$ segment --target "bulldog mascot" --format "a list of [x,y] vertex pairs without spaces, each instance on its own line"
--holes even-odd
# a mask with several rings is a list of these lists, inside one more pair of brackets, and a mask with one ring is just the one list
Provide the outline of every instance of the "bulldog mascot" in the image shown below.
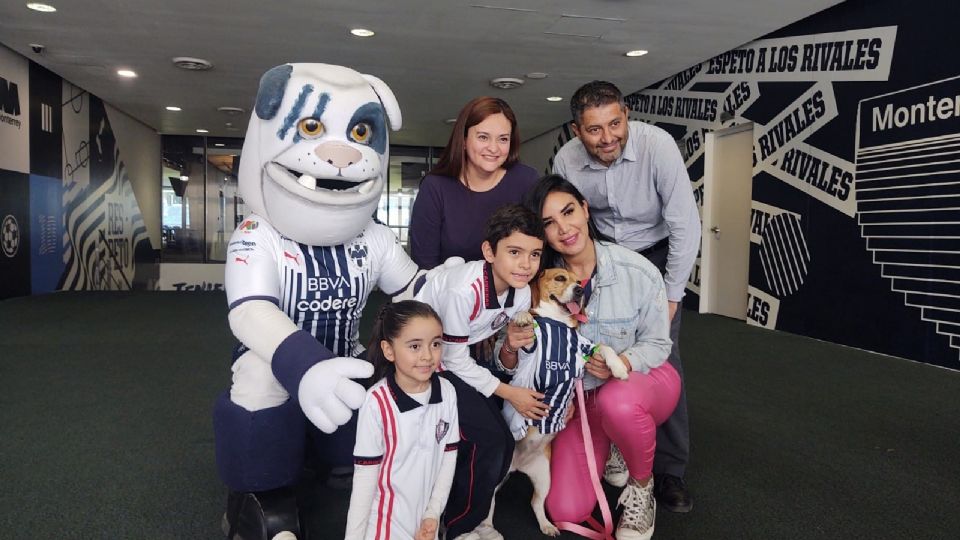
[[347,424],[364,399],[364,388],[352,379],[372,376],[372,365],[356,357],[364,352],[358,341],[359,321],[369,294],[375,285],[391,296],[409,288],[418,271],[388,228],[372,219],[383,191],[388,168],[388,127],[399,130],[402,118],[395,96],[381,80],[340,66],[320,64],[287,64],[271,69],[262,77],[243,148],[239,173],[239,190],[251,212],[233,233],[228,250],[225,279],[230,328],[240,342],[234,351],[231,389],[219,397],[214,412],[217,463],[221,477],[230,490],[223,526],[229,538],[288,540],[304,538],[292,489],[302,470],[308,437],[305,417],[327,435],[317,437],[318,455],[352,455],[353,431],[337,428]]

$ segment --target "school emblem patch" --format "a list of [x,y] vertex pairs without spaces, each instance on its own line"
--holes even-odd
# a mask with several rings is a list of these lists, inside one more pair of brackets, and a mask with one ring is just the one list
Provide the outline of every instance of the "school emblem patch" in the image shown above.
[[436,426],[435,432],[437,443],[439,444],[447,433],[449,428],[449,423],[440,418]]
[[509,316],[504,312],[500,312],[497,316],[491,323],[491,327],[493,330],[497,330],[506,325],[509,320]]

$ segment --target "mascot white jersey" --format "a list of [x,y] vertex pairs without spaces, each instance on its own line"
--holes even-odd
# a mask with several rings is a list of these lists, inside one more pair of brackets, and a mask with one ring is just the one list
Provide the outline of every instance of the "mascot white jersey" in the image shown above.
[[232,389],[219,398],[214,411],[217,459],[221,477],[231,490],[223,528],[229,537],[297,538],[303,536],[290,486],[295,484],[302,470],[307,441],[304,415],[330,437],[317,437],[332,447],[317,449],[319,454],[339,452],[349,464],[354,433],[338,426],[351,425],[352,411],[363,403],[364,388],[350,379],[370,377],[373,366],[359,358],[358,325],[370,291],[376,286],[390,295],[407,289],[418,271],[388,228],[371,220],[385,186],[389,145],[388,128],[400,129],[400,109],[390,89],[380,79],[340,66],[320,64],[287,64],[270,69],[262,78],[243,147],[239,175],[240,193],[251,212],[231,237],[226,264],[226,287],[230,327],[240,342],[234,354]]

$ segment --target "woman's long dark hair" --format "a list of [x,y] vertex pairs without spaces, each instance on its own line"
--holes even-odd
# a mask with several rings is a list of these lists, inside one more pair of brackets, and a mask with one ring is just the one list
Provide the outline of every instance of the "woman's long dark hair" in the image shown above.
[[389,302],[383,305],[377,313],[367,353],[367,358],[374,366],[374,374],[369,380],[368,387],[395,371],[395,365],[387,359],[382,350],[381,341],[385,340],[391,342],[399,336],[403,329],[413,318],[432,318],[442,325],[441,319],[429,304],[413,300],[406,300],[394,303]]
[[473,99],[464,106],[459,113],[446,146],[439,159],[436,167],[429,174],[451,177],[459,181],[466,160],[465,143],[468,129],[484,121],[489,116],[500,113],[504,115],[510,123],[511,127],[510,151],[503,167],[508,169],[519,160],[520,140],[516,117],[512,109],[503,99],[484,96]]
[[[560,192],[569,194],[582,205],[587,201],[580,191],[570,182],[561,175],[551,174],[540,178],[534,186],[525,195],[523,204],[538,216],[542,216],[543,207],[546,199],[551,193]],[[558,266],[560,262],[557,252],[545,241],[541,269]],[[613,242],[613,240],[599,231],[594,222],[592,216],[587,217],[588,235],[592,240],[597,241]]]

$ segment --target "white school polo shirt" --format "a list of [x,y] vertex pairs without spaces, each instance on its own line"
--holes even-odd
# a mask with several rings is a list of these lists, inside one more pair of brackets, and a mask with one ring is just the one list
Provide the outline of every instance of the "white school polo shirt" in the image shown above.
[[366,538],[372,540],[398,540],[411,539],[419,527],[438,475],[444,453],[457,450],[460,437],[455,389],[450,382],[434,374],[431,380],[430,396],[427,404],[423,405],[402,391],[396,383],[394,375],[390,374],[369,390],[359,413],[354,459],[356,465],[380,465],[380,469],[370,517],[367,523]]

